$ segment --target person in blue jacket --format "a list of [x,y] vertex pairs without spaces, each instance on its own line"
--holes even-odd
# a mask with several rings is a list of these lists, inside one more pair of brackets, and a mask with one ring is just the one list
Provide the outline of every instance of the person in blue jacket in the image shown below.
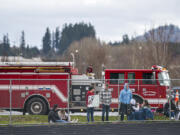
[[120,106],[121,117],[121,121],[125,120],[124,119],[124,114],[126,114],[127,116],[131,113],[127,112],[129,111],[128,108],[129,106],[130,108],[130,102],[132,98],[132,93],[129,87],[128,83],[125,83],[124,85],[124,89],[121,90],[119,98]]

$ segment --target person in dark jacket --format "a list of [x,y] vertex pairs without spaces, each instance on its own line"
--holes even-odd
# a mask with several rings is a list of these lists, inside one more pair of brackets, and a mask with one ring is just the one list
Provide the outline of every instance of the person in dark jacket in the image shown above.
[[57,123],[55,122],[66,123],[68,122],[64,120],[63,119],[62,121],[58,114],[59,108],[58,110],[58,106],[56,103],[53,107],[53,109],[49,112],[48,116],[48,120],[49,124],[51,122]]
[[164,109],[164,114],[166,117],[170,117],[169,116],[171,112],[171,119],[174,119],[175,114],[176,110],[176,107],[173,101],[171,99],[171,110],[168,109],[170,109],[169,106],[169,101],[165,104]]

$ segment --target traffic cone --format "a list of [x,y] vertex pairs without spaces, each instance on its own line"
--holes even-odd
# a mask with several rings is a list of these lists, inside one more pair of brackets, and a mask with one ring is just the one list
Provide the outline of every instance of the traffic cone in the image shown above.
[[176,104],[179,100],[179,94],[178,90],[176,90],[175,98],[175,102]]

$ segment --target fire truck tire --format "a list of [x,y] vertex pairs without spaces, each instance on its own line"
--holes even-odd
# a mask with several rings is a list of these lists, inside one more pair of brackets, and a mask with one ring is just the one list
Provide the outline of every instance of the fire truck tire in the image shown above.
[[45,115],[46,114],[48,109],[46,104],[43,99],[37,97],[33,97],[35,98],[30,99],[27,104],[27,108],[26,109],[29,114],[36,115]]

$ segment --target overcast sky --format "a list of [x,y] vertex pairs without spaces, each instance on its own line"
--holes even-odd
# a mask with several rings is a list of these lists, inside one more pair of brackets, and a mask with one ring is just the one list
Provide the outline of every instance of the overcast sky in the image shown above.
[[26,42],[32,46],[37,45],[41,46],[42,37],[45,31],[46,27],[50,27],[51,30],[53,30],[58,26],[61,30],[64,23],[71,23],[80,22],[91,23],[95,27],[96,33],[98,38],[107,42],[110,41],[117,41],[121,40],[122,35],[126,33],[131,37],[132,36],[139,35],[144,33],[145,29],[147,30],[153,27],[157,27],[159,25],[168,24],[172,23],[176,25],[180,26],[180,0],[0,0],[0,40],[2,40],[3,34],[9,33],[9,36],[12,43],[19,44],[20,35],[22,30],[24,30],[26,35]]

